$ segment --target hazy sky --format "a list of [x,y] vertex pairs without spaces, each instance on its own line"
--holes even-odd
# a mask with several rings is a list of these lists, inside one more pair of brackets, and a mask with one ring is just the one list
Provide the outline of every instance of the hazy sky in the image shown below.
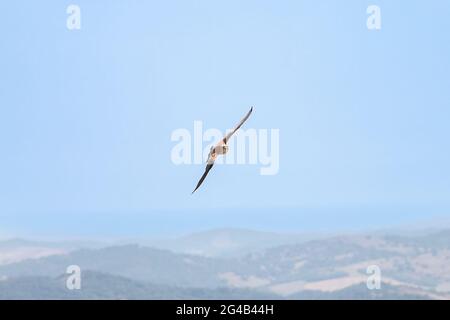
[[[295,211],[303,210],[303,223],[314,218],[314,228],[321,228],[322,213],[345,228],[353,226],[354,220],[340,220],[339,215],[347,208],[358,215],[359,226],[370,225],[376,215],[379,224],[388,225],[413,218],[426,219],[432,214],[450,216],[450,40],[450,1],[425,1],[335,1],[73,1],[2,1],[0,7],[0,188],[0,232],[48,230],[76,225],[93,231],[98,227],[120,229],[129,216],[143,215],[153,231],[187,222],[194,229],[197,219],[202,227],[227,225],[251,227],[255,216],[246,214],[265,207],[266,217],[253,226],[269,229],[278,220],[296,229]],[[171,134],[177,128],[193,129],[194,120],[202,120],[207,128],[229,129],[252,105],[256,107],[245,128],[280,129],[280,170],[276,176],[261,176],[256,165],[222,166],[213,168],[204,185],[196,194],[190,195],[205,165],[173,165],[170,156],[172,147]],[[381,7],[382,27],[380,31],[368,31],[366,9],[371,3]],[[71,30],[66,27],[66,8],[71,2],[81,7],[81,30]],[[176,212],[187,217],[161,225],[161,212]],[[215,221],[213,208],[230,212],[230,221],[223,214]],[[209,220],[188,218],[197,211],[205,212]],[[96,220],[96,228],[88,222]],[[291,216],[282,218],[287,210]]]

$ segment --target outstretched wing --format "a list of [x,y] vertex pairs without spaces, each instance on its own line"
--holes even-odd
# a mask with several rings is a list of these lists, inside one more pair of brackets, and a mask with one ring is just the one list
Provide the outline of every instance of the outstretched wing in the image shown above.
[[195,189],[192,193],[192,194],[198,189],[205,179],[207,175],[213,166],[214,162],[210,163],[207,164],[207,165],[204,173],[198,182],[198,183]]
[[241,119],[239,123],[235,126],[233,130],[228,133],[223,139],[222,141],[226,144],[231,137],[243,124],[249,117],[252,112],[253,108],[252,106],[251,108],[247,114],[246,114],[244,118]]

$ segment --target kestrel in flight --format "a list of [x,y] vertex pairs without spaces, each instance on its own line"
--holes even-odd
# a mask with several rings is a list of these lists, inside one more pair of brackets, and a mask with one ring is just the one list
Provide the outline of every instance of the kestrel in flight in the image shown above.
[[214,146],[212,146],[208,155],[207,163],[206,168],[204,173],[198,182],[198,183],[192,194],[198,189],[205,179],[209,172],[213,166],[216,159],[218,155],[222,155],[227,153],[229,149],[227,143],[231,137],[243,124],[249,117],[252,112],[253,106],[249,111],[231,131],[221,140]]

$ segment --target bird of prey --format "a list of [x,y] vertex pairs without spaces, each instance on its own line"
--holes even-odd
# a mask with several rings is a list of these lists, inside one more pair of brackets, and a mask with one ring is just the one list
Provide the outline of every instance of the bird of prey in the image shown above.
[[214,146],[212,146],[208,155],[207,163],[205,171],[199,181],[197,185],[192,194],[198,189],[205,179],[209,172],[213,166],[216,159],[218,155],[222,155],[227,153],[229,149],[227,143],[231,137],[243,124],[249,117],[252,112],[253,108],[252,106],[248,112],[232,130],[221,140]]

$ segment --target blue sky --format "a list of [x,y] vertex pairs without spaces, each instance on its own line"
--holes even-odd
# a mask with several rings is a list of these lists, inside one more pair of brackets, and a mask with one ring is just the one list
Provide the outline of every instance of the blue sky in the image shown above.
[[[434,215],[450,217],[450,78],[450,3],[446,1],[345,1],[254,1],[13,1],[0,3],[0,219],[0,234],[58,232],[62,234],[82,234],[81,229],[119,232],[125,224],[127,235],[138,229],[145,233],[142,220],[149,224],[149,232],[186,224],[192,229],[223,226],[271,228],[277,220],[280,227],[322,229],[338,224],[343,228],[358,226],[390,225],[428,218]],[[252,106],[256,106],[247,128],[280,128],[280,172],[274,176],[260,176],[258,166],[222,166],[214,168],[204,185],[193,197],[190,193],[204,169],[204,165],[176,166],[170,160],[172,130],[179,128],[192,128],[194,120],[203,120],[206,127],[228,129]],[[370,32],[366,26],[366,7],[371,4],[380,5],[383,29]],[[66,8],[71,2],[81,7],[81,30],[70,31],[66,27]],[[248,212],[265,212],[260,221]],[[185,218],[197,212],[206,213],[194,219]],[[296,212],[301,212],[301,220],[295,220]]]

